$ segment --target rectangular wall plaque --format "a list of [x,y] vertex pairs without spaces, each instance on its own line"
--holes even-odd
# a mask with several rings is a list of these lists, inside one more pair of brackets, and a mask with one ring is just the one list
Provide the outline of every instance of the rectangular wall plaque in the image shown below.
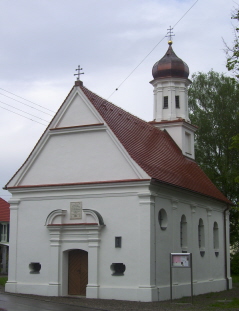
[[82,219],[82,202],[71,202],[70,205],[70,219]]

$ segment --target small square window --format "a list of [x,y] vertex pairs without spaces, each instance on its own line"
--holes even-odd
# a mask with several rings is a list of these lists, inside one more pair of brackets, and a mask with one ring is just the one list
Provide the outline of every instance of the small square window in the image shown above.
[[32,274],[36,274],[40,273],[41,268],[41,264],[37,262],[31,262],[29,265],[30,273]]
[[122,244],[122,237],[115,237],[115,248],[121,248]]
[[111,274],[114,276],[123,276],[126,269],[126,266],[122,263],[112,263],[111,267],[110,265],[110,269],[111,269],[113,273]]

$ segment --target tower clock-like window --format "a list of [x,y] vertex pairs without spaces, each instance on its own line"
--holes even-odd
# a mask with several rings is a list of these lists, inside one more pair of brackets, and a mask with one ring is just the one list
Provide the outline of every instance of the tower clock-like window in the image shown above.
[[164,96],[163,109],[168,109],[168,96]]
[[180,104],[179,97],[177,94],[175,97],[175,106],[176,108],[180,108]]

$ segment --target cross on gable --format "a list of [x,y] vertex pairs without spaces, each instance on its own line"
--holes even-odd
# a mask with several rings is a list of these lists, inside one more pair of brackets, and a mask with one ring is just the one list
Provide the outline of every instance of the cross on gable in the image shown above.
[[77,69],[74,69],[78,72],[77,73],[73,75],[76,76],[77,76],[77,81],[80,81],[80,75],[85,73],[82,72],[80,71],[84,69],[79,67],[81,66],[79,64]]

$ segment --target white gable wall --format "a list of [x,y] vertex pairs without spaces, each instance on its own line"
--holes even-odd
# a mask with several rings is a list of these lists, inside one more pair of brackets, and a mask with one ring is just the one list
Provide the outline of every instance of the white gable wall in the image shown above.
[[99,181],[150,178],[128,154],[96,110],[89,101],[80,89],[75,87],[65,102],[59,110],[48,129],[44,134],[27,161],[8,184],[9,187],[16,186],[69,183],[92,182]]
[[67,133],[54,131],[49,137],[46,144],[41,150],[39,154],[34,160],[24,177],[20,181],[19,185],[55,184],[66,183],[72,183],[128,179],[136,179],[141,177],[126,159],[114,142],[112,140],[105,127],[91,130],[87,128],[83,130],[68,132]]
[[98,123],[103,122],[102,118],[99,115],[93,108],[92,106],[82,93],[77,90],[72,94],[67,102],[67,104],[62,107],[62,110],[58,119],[54,123],[56,128],[65,127],[84,125],[90,124],[94,124]]

